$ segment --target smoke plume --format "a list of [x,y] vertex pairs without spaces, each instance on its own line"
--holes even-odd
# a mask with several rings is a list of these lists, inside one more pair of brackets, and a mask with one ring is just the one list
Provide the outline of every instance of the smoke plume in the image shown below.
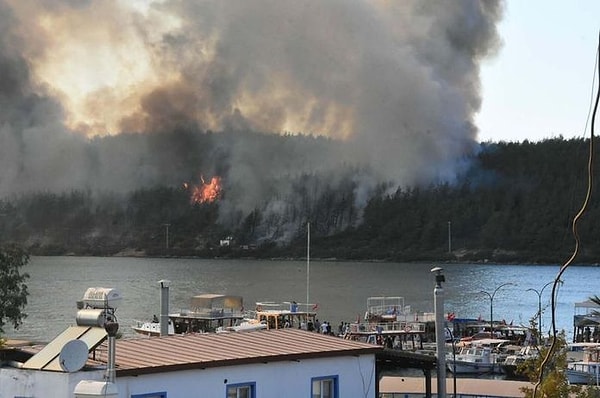
[[[496,28],[504,10],[501,1],[363,1],[253,0],[249,1],[185,0],[0,0],[0,195],[37,190],[59,190],[85,188],[120,191],[153,184],[176,184],[190,177],[188,167],[203,173],[223,173],[230,188],[228,207],[249,211],[281,182],[280,198],[290,175],[319,173],[334,181],[339,170],[355,167],[356,201],[382,180],[394,187],[452,179],[461,161],[477,146],[477,130],[473,120],[481,105],[479,70],[481,61],[496,52],[500,43]],[[251,132],[315,135],[329,139],[293,148],[295,140],[276,148]],[[216,139],[203,145],[181,131],[214,131]],[[221,132],[239,132],[233,137]]]

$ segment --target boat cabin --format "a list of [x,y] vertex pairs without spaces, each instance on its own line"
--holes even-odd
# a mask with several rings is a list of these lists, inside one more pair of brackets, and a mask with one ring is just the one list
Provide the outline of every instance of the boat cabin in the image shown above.
[[205,332],[214,332],[217,328],[225,326],[233,326],[239,321],[243,319],[243,301],[242,297],[238,296],[219,294],[202,294],[191,297],[189,309],[184,309],[176,313],[169,314],[169,318],[173,324],[175,334]]
[[315,326],[317,313],[308,309],[315,307],[310,304],[300,304],[292,301],[292,302],[277,303],[273,302],[256,302],[255,319],[259,322],[265,323],[268,329],[295,328],[313,331]]
[[[205,333],[214,332],[220,329],[234,326],[239,324],[244,319],[243,310],[243,299],[239,296],[206,293],[194,296],[190,298],[189,307],[186,309],[181,309],[177,312],[168,313],[168,334]],[[132,327],[136,333],[153,336],[160,336],[160,324],[158,319],[155,314],[153,321],[137,321]]]
[[363,319],[359,319],[355,322],[348,325],[342,336],[346,339],[380,345],[390,348],[401,349],[405,348],[423,349],[423,343],[427,332],[425,316],[412,312],[410,306],[406,306],[403,297],[397,296],[380,296],[378,297],[368,297],[367,302],[367,308]]

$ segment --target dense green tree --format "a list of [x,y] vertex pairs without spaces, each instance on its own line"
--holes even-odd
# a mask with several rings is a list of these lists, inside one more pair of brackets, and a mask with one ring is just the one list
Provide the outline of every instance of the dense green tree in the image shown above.
[[12,245],[4,247],[0,247],[0,333],[3,333],[3,326],[9,321],[14,328],[18,328],[22,323],[23,318],[27,316],[23,311],[27,303],[28,290],[25,282],[30,276],[26,273],[22,272],[21,268],[28,263],[29,259],[28,255],[22,248]]
[[[37,192],[0,199],[0,243],[14,242],[22,245],[32,254],[112,255],[129,248],[152,254],[211,256],[223,254],[212,250],[225,236],[233,236],[236,246],[269,248],[262,251],[231,251],[230,255],[272,255],[276,246],[278,256],[293,256],[304,251],[304,225],[311,219],[313,255],[317,257],[406,261],[428,259],[510,262],[557,262],[569,256],[574,245],[571,227],[573,217],[579,210],[587,189],[587,163],[589,139],[551,139],[533,143],[486,143],[466,161],[471,166],[451,181],[400,186],[394,192],[390,181],[377,182],[364,170],[352,165],[340,173],[326,172],[296,173],[297,166],[306,162],[306,153],[321,159],[334,148],[335,141],[294,135],[278,136],[255,134],[239,137],[235,134],[200,134],[183,129],[175,135],[153,135],[147,144],[158,155],[147,160],[163,185],[147,186],[141,184],[130,191],[114,193],[105,191]],[[588,207],[578,226],[581,243],[578,263],[596,263],[600,257],[600,204],[596,186]],[[212,170],[212,174],[223,176],[224,196],[214,203],[191,203],[189,191],[181,182],[197,180],[200,170]],[[238,162],[257,162],[250,149],[256,140],[273,151],[254,165],[258,174],[227,175],[232,157]],[[139,142],[136,134],[98,140],[98,146],[110,146],[114,150],[125,141]],[[252,193],[241,191],[240,178],[252,180]],[[233,154],[224,142],[229,141],[245,151]],[[166,252],[167,225],[170,252]],[[450,225],[452,253],[448,253],[449,241]],[[147,150],[140,146],[140,156]]]

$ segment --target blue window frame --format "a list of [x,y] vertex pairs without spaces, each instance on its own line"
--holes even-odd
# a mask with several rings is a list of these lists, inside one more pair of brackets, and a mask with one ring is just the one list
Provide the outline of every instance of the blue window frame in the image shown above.
[[311,379],[311,398],[339,398],[339,378],[336,374],[331,376],[316,377]]
[[167,392],[152,392],[154,393],[137,394],[133,394],[132,393],[131,398],[167,398]]
[[256,382],[248,382],[246,383],[228,384],[226,387],[226,398],[256,398]]

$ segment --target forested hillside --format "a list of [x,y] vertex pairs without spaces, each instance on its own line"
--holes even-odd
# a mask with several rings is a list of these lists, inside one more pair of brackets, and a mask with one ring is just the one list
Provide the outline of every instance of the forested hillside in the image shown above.
[[[189,137],[184,146],[202,148],[195,159],[165,154],[181,162],[160,169],[165,175],[165,184],[118,192],[89,189],[57,193],[44,191],[2,198],[0,202],[0,242],[19,242],[34,254],[57,255],[123,255],[233,257],[303,257],[306,250],[306,222],[311,223],[311,256],[315,258],[386,260],[445,260],[561,263],[570,256],[575,244],[571,230],[573,217],[581,208],[588,185],[587,167],[589,152],[589,139],[552,139],[534,143],[485,143],[474,157],[462,159],[465,165],[457,178],[435,184],[404,186],[391,193],[386,183],[375,183],[366,198],[360,197],[358,177],[366,177],[364,172],[351,165],[341,176],[324,173],[293,173],[294,165],[276,177],[287,182],[285,194],[272,188],[276,180],[264,181],[257,175],[243,177],[256,180],[265,199],[255,201],[255,207],[226,210],[228,196],[236,192],[224,182],[213,190],[211,200],[195,200],[191,188],[184,180],[190,174],[180,173],[186,163],[197,165],[203,159],[215,158],[212,175],[226,174],[227,170],[219,170],[219,156],[211,133]],[[599,200],[595,191],[578,228],[582,243],[578,262],[595,263],[600,256]],[[292,136],[255,136],[278,150],[271,152],[292,163],[298,160],[291,154],[299,149],[311,151],[334,143],[320,138]],[[209,188],[207,180],[196,186],[196,195]],[[165,145],[165,152],[178,151]]]

